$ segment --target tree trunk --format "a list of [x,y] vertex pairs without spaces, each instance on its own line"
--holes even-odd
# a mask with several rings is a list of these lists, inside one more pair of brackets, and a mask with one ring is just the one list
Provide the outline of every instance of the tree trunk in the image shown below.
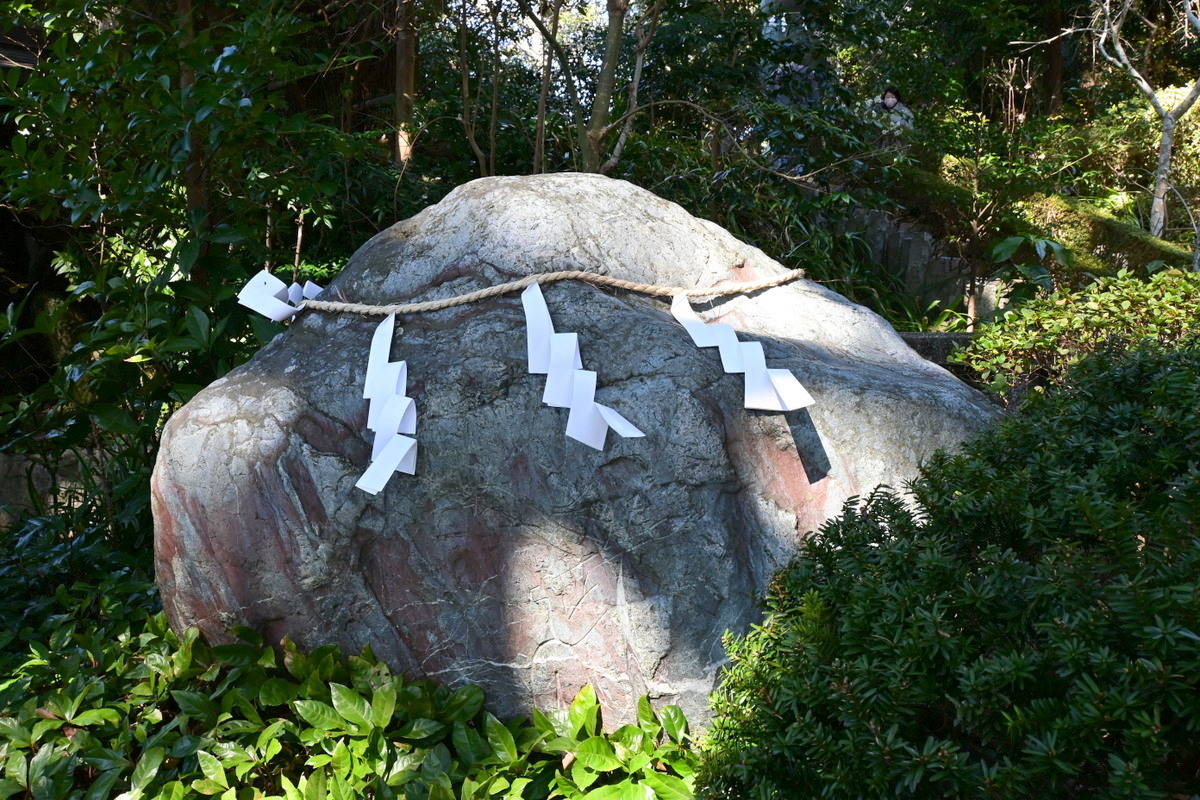
[[601,147],[611,113],[611,100],[615,85],[617,68],[619,61],[624,19],[628,10],[628,0],[607,0],[608,24],[604,53],[598,78],[591,116],[586,127],[584,139],[581,143],[584,172],[599,172],[601,167]]
[[1169,190],[1169,179],[1176,122],[1175,117],[1171,114],[1166,114],[1161,119],[1161,136],[1154,178],[1152,201],[1149,223],[1149,232],[1154,236],[1162,238],[1166,229],[1166,197]]
[[[543,55],[542,78],[538,101],[533,164],[533,172],[537,174],[545,173],[545,132],[546,110],[552,72],[552,48],[549,41],[544,41],[545,50]],[[561,10],[563,0],[554,0],[552,8],[552,14],[550,26],[550,35],[556,38],[558,29]]]
[[658,20],[664,0],[658,0],[635,22],[636,46],[633,75],[628,88],[628,103],[624,121],[616,144],[607,160],[600,167],[600,174],[607,174],[618,164],[638,112],[638,92],[647,49],[657,28]]
[[396,24],[395,109],[394,120],[395,126],[393,158],[402,167],[412,158],[412,122],[414,101],[417,51],[417,33],[415,25],[415,11],[413,0],[396,0]]

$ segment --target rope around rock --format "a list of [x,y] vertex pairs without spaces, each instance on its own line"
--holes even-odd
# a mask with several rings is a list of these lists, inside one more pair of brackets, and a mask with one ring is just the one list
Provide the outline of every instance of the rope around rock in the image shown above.
[[533,284],[544,284],[568,280],[580,280],[594,285],[611,287],[656,296],[673,296],[681,294],[690,297],[705,297],[747,293],[784,284],[804,276],[804,269],[795,269],[777,277],[749,283],[688,289],[638,283],[580,270],[568,270],[530,275],[519,280],[443,299],[411,303],[384,305],[374,305],[339,301],[305,300],[297,307],[339,313],[353,313],[375,316],[429,312],[466,304],[522,290]]

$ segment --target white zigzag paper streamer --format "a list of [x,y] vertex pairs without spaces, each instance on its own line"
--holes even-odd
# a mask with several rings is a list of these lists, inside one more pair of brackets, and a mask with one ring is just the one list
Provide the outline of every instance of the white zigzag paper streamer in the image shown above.
[[743,373],[745,377],[744,404],[745,408],[772,411],[792,411],[812,405],[815,401],[790,371],[783,369],[770,369],[766,367],[762,345],[758,342],[739,342],[733,326],[723,323],[705,323],[695,312],[684,294],[676,294],[672,302],[672,316],[682,324],[698,347],[718,347],[724,371],[728,373]]
[[570,409],[565,434],[598,450],[604,449],[607,432],[610,428],[627,439],[646,435],[612,408],[595,402],[596,372],[582,369],[577,333],[556,333],[542,293],[538,284],[532,284],[523,291],[521,298],[526,318],[529,370],[530,374],[547,374],[547,379],[542,401],[550,406]]
[[280,322],[293,316],[298,310],[295,306],[305,299],[315,298],[323,288],[309,280],[302,286],[293,282],[290,287],[281,280],[264,269],[251,278],[238,294],[238,302],[276,322]]
[[356,483],[356,487],[371,494],[376,494],[383,489],[392,474],[398,471],[408,474],[415,474],[417,443],[409,434],[416,435],[416,411],[413,399],[406,396],[407,384],[407,366],[405,361],[390,362],[390,351],[395,325],[395,315],[391,314],[382,321],[373,334],[362,396],[369,401],[367,428],[375,433],[370,464]]

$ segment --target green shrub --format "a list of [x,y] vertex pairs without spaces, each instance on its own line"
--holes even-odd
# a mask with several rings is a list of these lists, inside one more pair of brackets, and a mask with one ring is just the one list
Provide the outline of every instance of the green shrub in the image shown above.
[[892,491],[879,490],[862,505],[850,501],[841,515],[810,537],[798,557],[778,574],[765,600],[769,613],[763,625],[727,644],[733,663],[713,701],[718,718],[709,733],[700,785],[723,797],[863,798],[868,797],[1122,798],[1185,797],[1200,790],[1200,351],[1195,339],[1172,350],[1150,343],[1126,353],[1110,345],[1078,364],[1061,391],[1033,397],[1028,406],[956,455],[938,454],[913,485],[913,508]]
[[[646,697],[639,702],[637,723],[604,733],[595,691],[585,686],[569,708],[503,723],[483,709],[484,693],[477,687],[449,688],[393,675],[367,651],[347,659],[331,645],[306,654],[285,642],[282,653],[267,647],[253,630],[241,629],[242,643],[209,647],[193,628],[179,637],[168,628],[152,583],[134,569],[119,568],[102,582],[78,582],[20,601],[0,604],[4,633],[0,659],[0,798],[104,798],[176,800],[199,797],[312,799],[369,797],[432,800],[542,799],[550,796],[596,800],[690,800],[695,760],[685,718],[674,705],[655,713]],[[10,570],[1,574],[6,587],[15,580]]]
[[1124,271],[1114,277],[1102,278],[1079,291],[1061,291],[1022,305],[996,322],[983,326],[969,346],[951,358],[973,369],[996,392],[1022,394],[1030,387],[1059,384],[1066,369],[1113,337],[1133,339],[1148,338],[1170,343],[1200,327],[1200,275],[1171,270],[1161,272],[1146,280]]

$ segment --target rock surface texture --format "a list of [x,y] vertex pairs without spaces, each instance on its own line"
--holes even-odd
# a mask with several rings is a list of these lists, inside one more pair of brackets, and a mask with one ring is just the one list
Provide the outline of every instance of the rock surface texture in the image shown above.
[[[759,617],[755,597],[807,532],[879,483],[901,486],[935,448],[953,447],[997,416],[980,395],[914,353],[881,318],[814,283],[800,282],[695,306],[704,318],[733,324],[742,340],[762,341],[769,367],[791,369],[817,401],[810,409],[785,414],[745,410],[742,376],[723,373],[717,350],[696,348],[661,299],[573,282],[543,288],[557,331],[578,332],[584,368],[598,372],[597,402],[609,404],[647,434],[626,440],[610,432],[607,449],[599,452],[564,436],[567,411],[542,405],[545,376],[527,373],[525,322],[518,294],[399,320],[391,358],[408,360],[408,394],[417,401],[419,453],[416,476],[396,474],[377,497],[353,488],[370,456],[362,387],[369,342],[380,318],[307,311],[255,358],[198,394],[167,425],[153,479],[157,575],[165,607],[175,627],[198,626],[213,640],[227,640],[230,625],[254,625],[272,642],[287,635],[308,649],[333,641],[355,653],[367,644],[395,669],[453,684],[478,683],[488,691],[490,708],[508,716],[565,704],[585,682],[595,685],[611,725],[633,716],[638,695],[678,704],[699,724],[723,657],[723,632],[744,630]],[[760,280],[785,268],[717,226],[629,184],[594,175],[480,179],[366,242],[323,296],[376,304],[452,296],[568,265],[644,283],[689,287]]]

